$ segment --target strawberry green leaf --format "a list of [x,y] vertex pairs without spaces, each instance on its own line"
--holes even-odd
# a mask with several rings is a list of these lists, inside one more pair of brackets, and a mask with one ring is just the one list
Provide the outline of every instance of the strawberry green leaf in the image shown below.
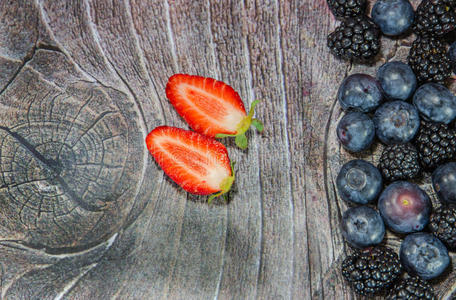
[[247,137],[246,138],[245,134],[241,134],[236,136],[235,141],[236,145],[243,150],[245,150],[247,148],[248,144]]
[[231,134],[216,134],[215,137],[218,138],[230,137],[234,137],[237,135]]
[[257,130],[261,132],[264,130],[264,126],[262,122],[257,119],[253,118],[255,119],[252,119],[252,124],[255,128],[256,127]]

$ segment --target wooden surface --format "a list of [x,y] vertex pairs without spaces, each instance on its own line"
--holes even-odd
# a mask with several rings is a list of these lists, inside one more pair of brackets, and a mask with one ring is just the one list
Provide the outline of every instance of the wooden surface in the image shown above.
[[[340,166],[352,158],[336,142],[335,127],[342,114],[335,98],[337,86],[347,74],[361,71],[371,74],[387,59],[404,59],[412,38],[393,40],[384,38],[381,56],[374,66],[358,66],[335,59],[326,49],[326,36],[337,25],[323,0],[280,1],[102,0],[0,0],[0,275],[1,299],[357,299],[346,286],[338,270],[341,262],[350,251],[344,242],[339,228],[341,213],[348,207],[337,197],[334,181]],[[255,99],[261,99],[256,116],[266,124],[264,134],[249,130],[249,151],[238,151],[232,141],[224,139],[238,174],[229,204],[219,201],[208,207],[204,198],[188,195],[165,177],[145,148],[144,137],[154,127],[164,124],[187,128],[166,99],[165,88],[168,77],[177,72],[211,76],[229,83],[238,91],[247,107]],[[450,298],[456,287],[454,273],[435,284],[440,298]],[[382,146],[376,145],[373,151],[357,156],[374,162]],[[387,242],[397,249],[400,240],[388,233]]]

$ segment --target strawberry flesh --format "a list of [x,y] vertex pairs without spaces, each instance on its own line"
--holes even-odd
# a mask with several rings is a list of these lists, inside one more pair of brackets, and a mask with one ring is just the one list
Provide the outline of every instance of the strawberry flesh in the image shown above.
[[185,120],[193,130],[210,137],[214,137],[219,134],[237,135],[241,123],[247,116],[243,103],[238,93],[231,87],[223,82],[213,79],[194,75],[180,74],[175,74],[169,78],[166,88],[166,95],[176,110]]
[[146,138],[146,145],[151,154],[163,170],[171,179],[188,192],[193,194],[204,195],[212,194],[217,192],[226,193],[229,189],[234,179],[234,175],[231,168],[227,150],[224,145],[212,138],[207,137],[198,133],[174,127],[164,126],[159,126],[150,132]]

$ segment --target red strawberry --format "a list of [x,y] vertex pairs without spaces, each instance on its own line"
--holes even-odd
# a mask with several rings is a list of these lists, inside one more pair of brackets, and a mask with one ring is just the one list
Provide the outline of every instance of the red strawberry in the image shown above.
[[181,187],[188,192],[200,195],[206,195],[216,193],[209,198],[209,202],[214,198],[228,192],[233,184],[235,175],[230,162],[227,151],[224,145],[212,138],[207,137],[198,133],[174,127],[164,126],[159,126],[150,132],[146,138],[146,144],[149,151],[166,174]]
[[210,78],[192,75],[182,74],[175,74],[169,78],[166,88],[166,95],[176,110],[195,131],[210,137],[215,137],[219,138],[229,136],[235,136],[237,145],[244,150],[247,146],[247,139],[244,133],[249,129],[250,125],[254,125],[259,131],[263,131],[263,126],[259,120],[253,118],[254,108],[259,101],[254,101],[249,114],[246,113],[243,102],[237,92],[230,86],[220,81]]

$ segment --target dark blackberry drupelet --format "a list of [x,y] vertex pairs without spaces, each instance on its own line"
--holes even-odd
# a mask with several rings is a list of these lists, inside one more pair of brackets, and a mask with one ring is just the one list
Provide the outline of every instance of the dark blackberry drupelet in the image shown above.
[[428,226],[430,231],[445,244],[447,245],[447,247],[453,250],[456,250],[456,208],[448,206],[441,206],[432,213],[430,222]]
[[351,17],[364,14],[365,13],[367,1],[365,0],[327,0],[328,5],[330,9],[336,18],[342,18],[342,19]]
[[370,295],[383,292],[401,274],[402,270],[397,254],[392,249],[382,246],[377,246],[379,247],[370,248],[360,251],[346,258],[342,264],[342,274],[344,277],[350,284],[356,293],[363,295]]
[[443,42],[433,37],[419,37],[413,42],[407,59],[408,63],[412,69],[420,83],[431,82],[443,83],[451,76],[452,70],[451,60],[448,57],[446,48]]
[[418,177],[421,173],[421,167],[419,161],[419,154],[415,147],[409,143],[404,144],[395,144],[385,147],[380,158],[378,168],[386,181],[406,180]]
[[377,25],[369,18],[365,16],[358,16],[344,20],[341,25],[335,29],[335,31],[328,35],[327,41],[327,45],[335,56],[345,59],[351,59],[359,61],[366,61],[374,57],[379,53],[380,47],[380,31]]
[[414,23],[412,28],[417,35],[424,36],[424,35],[441,36],[456,29],[456,2],[453,0],[423,0],[417,8],[415,15]]
[[436,298],[432,286],[425,281],[420,279],[419,277],[411,277],[401,281],[397,284],[394,287],[390,292],[386,299],[389,300],[396,300],[411,299],[422,300],[435,300]]
[[453,129],[442,123],[437,123],[421,120],[420,128],[416,137],[415,138],[415,145],[418,151],[420,160],[422,167],[429,170],[433,169],[443,163],[455,158],[456,150],[456,130]]

